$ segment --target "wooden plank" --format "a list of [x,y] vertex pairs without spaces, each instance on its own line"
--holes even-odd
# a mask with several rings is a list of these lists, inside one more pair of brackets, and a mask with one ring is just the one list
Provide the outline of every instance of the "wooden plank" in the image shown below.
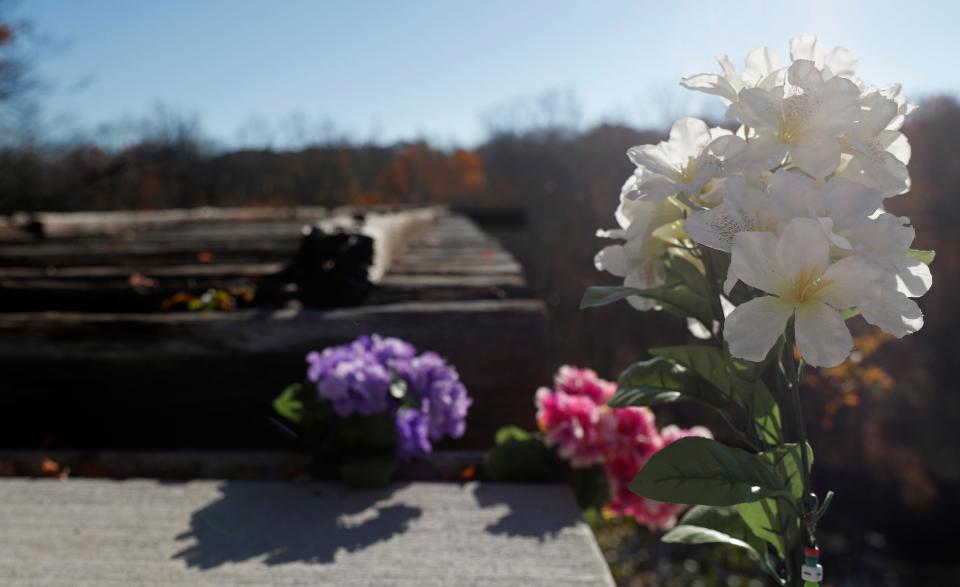
[[482,483],[398,483],[381,490],[350,491],[333,484],[236,481],[195,481],[174,484],[148,480],[115,481],[99,480],[9,480],[0,481],[0,575],[9,586],[198,585],[306,585],[371,587],[527,586],[532,587],[613,587],[613,580],[589,527],[582,521],[570,488],[557,485],[521,485]]
[[[61,280],[107,280],[126,279],[137,269],[133,267],[103,266],[81,266],[60,268],[8,267],[0,268],[0,279],[17,279],[32,280],[44,278],[55,278]],[[277,272],[283,268],[284,263],[232,264],[214,264],[199,264],[164,266],[154,266],[141,271],[149,277],[163,278],[168,277],[185,278],[190,277],[261,276]]]
[[156,210],[152,211],[111,211],[59,213],[55,212],[43,212],[30,215],[14,215],[0,218],[0,233],[5,235],[14,233],[28,222],[39,222],[43,225],[45,234],[52,237],[67,236],[113,234],[134,230],[155,229],[193,223],[232,223],[282,219],[313,220],[329,216],[329,211],[324,207],[295,207],[206,208]]
[[[534,421],[532,394],[545,379],[545,308],[539,300],[495,300],[410,302],[324,311],[305,309],[203,313],[106,314],[51,312],[0,314],[0,370],[5,376],[0,392],[0,446],[31,447],[50,437],[61,446],[94,446],[104,448],[289,448],[292,442],[271,423],[270,401],[286,385],[303,377],[306,352],[344,343],[362,334],[376,333],[404,338],[423,350],[433,350],[448,358],[456,367],[475,400],[466,437],[443,446],[471,448],[488,447],[495,430],[504,425],[530,426]],[[135,416],[149,408],[149,419]]]

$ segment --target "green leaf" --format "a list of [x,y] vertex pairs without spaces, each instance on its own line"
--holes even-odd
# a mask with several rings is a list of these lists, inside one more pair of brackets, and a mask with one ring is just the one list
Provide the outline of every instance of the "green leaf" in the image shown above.
[[790,508],[773,498],[767,498],[756,502],[736,504],[735,508],[745,523],[755,535],[773,546],[782,559],[795,543],[799,536],[799,519],[795,516]]
[[353,459],[340,465],[339,470],[340,476],[347,485],[354,488],[380,488],[388,485],[396,467],[395,459],[377,458],[369,458],[367,459]]
[[297,424],[302,422],[304,415],[304,403],[299,398],[303,386],[299,383],[289,385],[273,401],[273,409],[280,415],[288,420]]
[[933,262],[937,251],[931,250],[927,250],[909,249],[906,255],[929,266]]
[[581,510],[593,510],[599,512],[610,499],[610,490],[605,472],[602,466],[595,466],[587,468],[570,468],[569,481],[574,493],[577,503]]
[[[760,378],[766,363],[753,363],[732,358],[717,347],[701,345],[686,345],[682,346],[653,348],[649,351],[652,355],[670,360],[683,366],[699,376],[716,388],[723,400],[741,408],[754,423],[757,437],[767,445],[776,445],[782,441],[782,428],[779,410],[775,400],[767,387]],[[775,347],[770,356],[774,355]]]
[[731,407],[731,401],[723,392],[686,368],[661,357],[656,357],[649,360],[636,363],[623,372],[618,380],[617,393],[607,402],[611,407],[618,408],[633,406],[650,406],[683,401],[700,403],[716,410],[733,429],[740,430],[746,425],[745,412],[738,422],[729,419],[728,411]]
[[502,445],[512,441],[526,441],[534,438],[533,434],[516,426],[507,426],[499,429],[495,435],[495,445]]
[[696,437],[687,437],[674,442],[653,455],[630,485],[632,491],[646,498],[669,502],[704,505],[727,506],[787,494],[787,490],[771,465],[753,454],[739,449],[728,447],[711,439]]
[[691,384],[690,377],[686,376],[676,365],[662,358],[657,357],[652,359],[636,363],[627,368],[620,376],[617,385],[617,392],[607,403],[612,407],[619,408],[633,406],[647,406],[676,401],[682,399],[684,389]]
[[509,482],[562,482],[567,480],[570,467],[536,436],[517,427],[512,426],[499,429],[495,438],[496,445],[485,455],[483,468],[484,478],[492,481]]
[[[802,467],[802,458],[799,445],[794,443],[788,443],[758,454],[757,456],[767,462],[776,469],[784,484],[790,488],[791,496],[800,501],[804,496],[803,479],[800,472]],[[813,462],[812,446],[806,444],[808,475],[812,468]]]
[[616,286],[594,286],[587,289],[581,301],[579,308],[583,309],[607,305],[634,295],[640,295],[643,290],[632,288]]
[[766,564],[766,548],[764,542],[752,532],[735,508],[697,505],[690,509],[682,518],[681,525],[693,528],[708,529],[710,533],[690,532],[678,535],[670,532],[662,538],[666,542],[681,542],[695,544],[710,542],[720,542],[746,549]]
[[665,284],[647,289],[640,289],[612,286],[599,286],[588,288],[581,301],[580,309],[606,305],[634,295],[655,301],[666,311],[682,317],[693,317],[709,327],[716,318],[714,309],[715,305],[711,298],[711,288],[705,277],[696,266],[681,257],[665,255],[663,260],[666,274]]
[[756,558],[760,557],[759,553],[748,543],[720,531],[709,528],[694,525],[680,524],[665,534],[662,538],[662,542],[673,543],[695,544],[714,543],[723,543],[747,550]]
[[693,317],[709,329],[717,318],[715,311],[716,305],[712,299],[711,287],[706,278],[695,265],[683,258],[675,256],[665,256],[664,261],[666,282],[663,286],[642,290],[641,296],[658,302],[664,310],[681,317]]
[[857,307],[853,307],[842,310],[840,312],[843,319],[846,320],[854,317],[860,314],[860,309]]
[[[754,534],[772,545],[783,558],[800,537],[800,523],[795,511],[786,504],[774,499],[765,499],[758,502],[739,504],[735,507]],[[803,493],[802,477],[800,477],[801,461],[799,444],[787,444],[759,454],[758,458],[766,462],[777,471],[777,475],[789,490],[790,495],[787,499],[795,501],[802,499]],[[807,444],[808,460],[808,467],[812,467],[813,457],[811,448]]]
[[353,414],[344,418],[337,418],[334,422],[334,441],[341,451],[346,451],[352,454],[367,454],[373,452],[391,452],[396,442],[396,427],[394,419],[387,412],[369,415]]

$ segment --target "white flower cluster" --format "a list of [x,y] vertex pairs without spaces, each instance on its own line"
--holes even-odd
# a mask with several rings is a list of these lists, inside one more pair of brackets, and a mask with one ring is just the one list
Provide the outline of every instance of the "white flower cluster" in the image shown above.
[[[755,290],[756,297],[734,308],[725,321],[723,335],[734,357],[762,361],[794,316],[797,345],[806,362],[818,366],[836,366],[848,356],[853,342],[841,311],[856,307],[867,321],[898,337],[920,330],[924,318],[913,298],[924,295],[933,282],[929,268],[910,252],[915,235],[908,218],[895,216],[883,210],[884,199],[908,192],[910,147],[900,128],[915,106],[906,101],[899,85],[872,88],[855,77],[856,60],[846,48],[824,49],[813,35],[802,35],[790,41],[791,64],[782,67],[776,55],[767,48],[750,51],[742,74],[723,56],[719,58],[722,74],[699,74],[682,80],[683,87],[719,96],[728,106],[727,117],[740,123],[736,133],[690,118],[675,122],[665,143],[632,147],[627,154],[637,169],[622,188],[616,219],[621,228],[598,233],[625,242],[604,248],[595,258],[597,268],[624,278],[624,286],[647,290],[665,282],[664,254],[690,256],[694,243],[732,254],[724,288],[728,295],[739,280]],[[633,295],[627,300],[641,311],[655,307],[653,301]]]

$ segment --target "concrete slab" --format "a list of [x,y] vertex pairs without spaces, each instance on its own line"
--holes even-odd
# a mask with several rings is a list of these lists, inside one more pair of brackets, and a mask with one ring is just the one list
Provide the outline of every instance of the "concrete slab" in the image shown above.
[[314,585],[359,586],[613,586],[613,582],[598,547],[566,487],[478,483],[399,483],[380,491],[351,491],[333,484],[236,481],[196,481],[177,483],[149,480],[112,481],[7,479],[0,481],[0,576],[4,585]]

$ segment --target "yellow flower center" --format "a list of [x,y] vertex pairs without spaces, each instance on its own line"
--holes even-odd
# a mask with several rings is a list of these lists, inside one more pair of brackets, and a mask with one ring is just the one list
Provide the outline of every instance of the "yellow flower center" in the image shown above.
[[795,142],[804,130],[810,117],[820,105],[818,99],[810,94],[801,94],[785,98],[780,115],[780,122],[777,136],[782,143],[791,144]]
[[687,184],[691,183],[695,176],[698,166],[698,162],[695,157],[689,156],[686,164],[680,170],[680,178],[683,184]]
[[798,304],[802,304],[808,301],[815,299],[820,292],[832,283],[822,277],[823,271],[820,267],[815,267],[809,268],[805,267],[794,277],[791,290],[794,301]]

